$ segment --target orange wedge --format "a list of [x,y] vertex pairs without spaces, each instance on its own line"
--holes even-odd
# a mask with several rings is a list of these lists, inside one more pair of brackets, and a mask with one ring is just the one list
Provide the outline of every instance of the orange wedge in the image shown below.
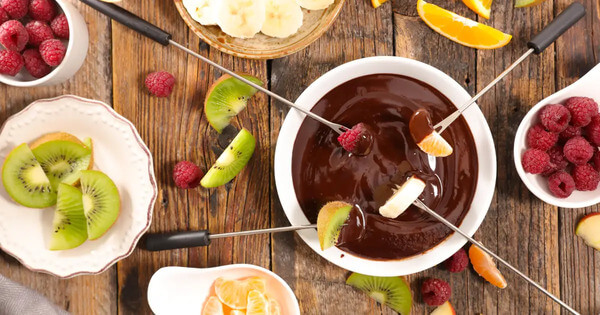
[[264,293],[266,284],[264,279],[257,277],[254,277],[242,280],[227,280],[223,278],[219,278],[215,280],[214,285],[215,291],[218,298],[221,302],[232,309],[244,309],[247,307],[248,293],[253,290]]
[[463,0],[463,3],[468,7],[475,12],[480,16],[486,19],[490,18],[492,0]]
[[501,273],[497,268],[494,262],[490,256],[482,250],[474,245],[472,245],[469,250],[469,257],[472,265],[474,269],[479,275],[492,284],[497,287],[502,289],[506,287],[507,283],[505,279]]
[[389,0],[371,0],[372,6],[375,8],[377,8],[384,3],[388,1]]
[[248,293],[247,302],[247,306],[246,315],[269,315],[269,304],[266,297],[260,292],[256,290],[252,290]]
[[240,310],[231,310],[229,314],[230,315],[245,315],[245,312]]
[[217,297],[211,296],[206,303],[203,309],[201,314],[204,315],[224,315],[223,306],[222,304]]
[[275,299],[271,298],[266,298],[268,299],[269,307],[269,315],[281,315],[281,309],[279,304]]
[[434,131],[427,136],[417,144],[421,150],[430,155],[437,157],[445,157],[451,155],[453,152],[453,148],[440,134]]
[[504,46],[510,42],[512,36],[504,33],[496,29],[458,15],[422,0],[417,1],[418,14],[425,23],[435,31],[447,38],[465,46],[480,49],[492,49]]

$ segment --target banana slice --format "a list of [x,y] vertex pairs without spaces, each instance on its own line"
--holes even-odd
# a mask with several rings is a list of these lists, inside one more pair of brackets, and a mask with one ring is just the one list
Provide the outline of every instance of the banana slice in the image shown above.
[[423,191],[426,186],[425,182],[415,176],[411,176],[386,202],[383,206],[379,208],[379,213],[383,216],[389,218],[396,218],[406,210],[419,196]]
[[261,30],[262,33],[269,36],[281,38],[286,38],[296,33],[303,23],[303,13],[301,7],[293,0],[266,0],[266,18]]
[[308,10],[321,10],[326,8],[333,3],[334,3],[334,0],[296,0],[297,3],[302,7]]
[[221,28],[223,32],[231,36],[241,38],[251,38],[260,31],[265,21],[266,11],[266,0],[217,0],[215,4],[215,16],[217,23]]
[[182,0],[183,4],[186,9],[193,19],[203,25],[215,25],[216,23],[214,16],[214,2],[219,0]]

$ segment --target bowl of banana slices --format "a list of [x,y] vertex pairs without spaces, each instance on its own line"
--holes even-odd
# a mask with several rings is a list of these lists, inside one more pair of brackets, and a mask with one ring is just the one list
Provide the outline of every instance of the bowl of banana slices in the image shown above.
[[174,2],[181,16],[194,33],[211,46],[221,51],[238,57],[254,59],[270,59],[279,58],[296,52],[306,47],[320,37],[332,24],[340,12],[345,0],[175,0]]

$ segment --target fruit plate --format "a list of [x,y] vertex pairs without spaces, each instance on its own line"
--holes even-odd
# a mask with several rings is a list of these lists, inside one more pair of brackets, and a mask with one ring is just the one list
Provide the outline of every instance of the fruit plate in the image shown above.
[[174,0],[175,6],[185,22],[196,35],[203,41],[215,48],[221,51],[238,57],[254,59],[271,59],[278,58],[292,54],[306,47],[319,38],[332,25],[342,8],[345,0],[337,0],[327,8],[323,10],[307,10],[303,9],[304,16],[302,25],[296,34],[286,38],[280,38],[270,37],[260,33],[251,38],[245,39],[231,37],[222,32],[218,26],[204,26],[194,20],[189,14],[183,4],[182,0]]
[[22,143],[29,143],[44,134],[59,131],[71,133],[81,139],[91,137],[94,143],[94,169],[101,170],[113,180],[119,189],[121,200],[121,209],[119,217],[113,226],[105,235],[94,241],[87,241],[77,248],[61,251],[51,251],[47,249],[52,229],[54,207],[43,209],[32,209],[19,205],[9,197],[3,185],[0,190],[0,246],[4,251],[13,256],[29,269],[65,278],[86,274],[95,274],[103,272],[116,262],[128,256],[134,249],[139,239],[147,230],[151,224],[153,206],[157,195],[157,187],[153,169],[151,153],[141,139],[133,124],[117,113],[105,103],[69,95],[35,101],[20,112],[7,119],[0,131],[0,158],[4,161],[11,150]]
[[147,296],[149,305],[153,312],[158,315],[169,314],[177,314],[181,315],[192,314],[196,315],[201,313],[204,304],[210,295],[214,295],[213,282],[219,277],[224,277],[228,279],[239,279],[256,276],[266,279],[267,294],[279,302],[281,309],[281,314],[292,315],[301,315],[298,302],[293,292],[286,282],[276,274],[264,268],[248,264],[234,264],[210,268],[165,267],[158,270],[150,279]]
[[526,173],[522,166],[521,157],[527,148],[526,141],[526,134],[530,127],[539,122],[539,111],[545,106],[549,104],[561,104],[570,97],[579,96],[583,96],[593,98],[596,102],[600,102],[600,90],[597,88],[600,81],[600,65],[596,65],[592,70],[573,84],[547,97],[531,108],[521,122],[515,136],[513,152],[515,167],[521,179],[526,186],[533,194],[546,203],[556,206],[566,208],[578,208],[587,207],[595,204],[600,203],[600,187],[593,191],[574,191],[568,198],[559,198],[554,196],[550,191],[547,184],[547,178],[542,176]]

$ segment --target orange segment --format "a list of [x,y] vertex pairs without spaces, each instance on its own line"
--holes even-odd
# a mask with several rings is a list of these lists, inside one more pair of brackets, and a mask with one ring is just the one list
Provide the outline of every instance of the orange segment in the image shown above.
[[230,315],[245,315],[245,312],[240,310],[231,310],[229,314]]
[[233,309],[245,309],[247,306],[248,291],[254,290],[264,294],[266,284],[264,279],[257,277],[253,277],[242,280],[227,280],[223,278],[219,278],[215,280],[214,285],[215,291],[220,301],[227,306]]
[[247,302],[247,306],[246,315],[269,315],[269,304],[265,296],[260,292],[256,290],[252,290],[248,293]]
[[389,0],[371,0],[372,6],[375,8],[377,8],[384,3],[388,1]]
[[281,309],[279,304],[276,299],[270,298],[266,298],[268,299],[269,307],[269,315],[280,315],[281,313]]
[[482,250],[474,245],[472,245],[469,250],[469,257],[472,265],[475,271],[482,277],[489,282],[495,286],[499,288],[504,288],[507,286],[507,282],[501,273],[497,268],[494,262],[490,256]]
[[510,42],[512,36],[489,26],[484,25],[451,12],[429,3],[422,0],[417,1],[417,8],[419,15],[424,22],[435,31],[447,38],[465,46],[481,49],[492,49],[504,46]]
[[422,141],[417,144],[421,150],[430,155],[437,157],[445,157],[450,155],[453,153],[453,149],[447,141],[437,132],[433,131],[432,133],[425,137]]
[[211,296],[206,303],[203,309],[201,314],[204,315],[224,315],[223,306],[222,304],[217,297]]
[[482,17],[488,19],[490,18],[492,0],[463,0],[463,3],[472,10]]

